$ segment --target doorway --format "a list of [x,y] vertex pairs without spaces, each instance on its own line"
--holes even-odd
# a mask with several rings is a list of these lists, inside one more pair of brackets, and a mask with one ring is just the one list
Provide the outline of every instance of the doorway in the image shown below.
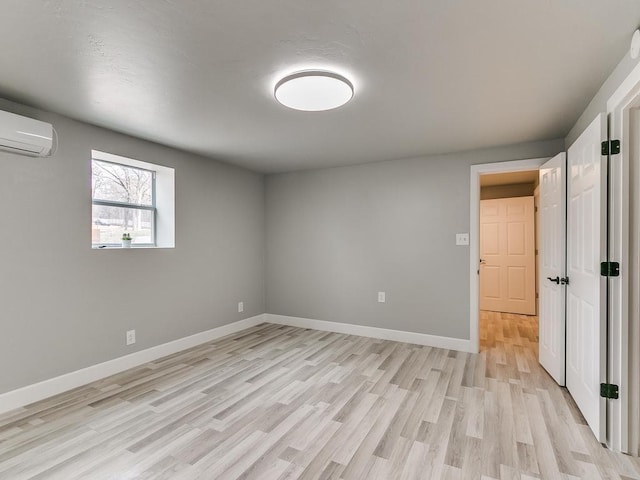
[[537,361],[538,342],[537,291],[537,240],[535,216],[535,208],[539,174],[538,170],[521,171],[484,174],[480,176],[480,238],[479,285],[480,351],[486,351],[496,347],[496,340],[520,345],[528,351],[526,355]]
[[536,254],[535,197],[539,174],[537,170],[530,171],[487,174],[480,176],[480,259],[479,263],[480,291],[480,310],[535,316],[537,311],[536,298]]
[[607,402],[607,419],[611,428],[606,442],[614,449],[640,457],[640,259],[640,135],[640,64],[634,69],[607,102],[607,111],[610,128],[610,139],[619,141],[619,150],[612,152],[609,164],[610,190],[610,207],[609,258],[620,263],[620,276],[610,279],[608,292],[610,321],[608,343],[612,354],[609,359],[608,371],[610,383],[619,385],[619,400]]
[[[470,339],[472,350],[476,352],[480,352],[480,291],[481,287],[480,272],[480,214],[482,180],[485,176],[484,187],[497,187],[484,191],[485,200],[490,200],[490,196],[514,195],[514,188],[520,189],[523,187],[510,187],[506,185],[528,184],[526,192],[535,195],[535,181],[533,177],[537,177],[539,169],[549,158],[536,158],[532,159],[477,165],[471,166],[471,180],[470,199],[471,205],[470,244]],[[503,312],[499,314],[485,315],[495,319],[520,314]],[[496,174],[504,175],[503,180],[490,176]],[[534,279],[533,286],[535,299],[535,289],[538,282]],[[534,261],[534,276],[537,269]],[[537,314],[537,305],[533,314]],[[526,180],[516,180],[526,178]]]
[[[607,433],[606,416],[608,404],[606,399],[617,399],[617,385],[610,383],[606,367],[607,355],[607,298],[608,276],[617,276],[608,255],[607,228],[608,223],[607,192],[608,166],[606,120],[599,114],[568,149],[568,154],[561,153],[541,164],[536,165],[541,174],[540,194],[542,234],[541,270],[545,272],[542,282],[546,288],[540,291],[539,343],[539,362],[560,386],[565,384],[583,416],[598,441],[605,442]],[[477,338],[479,343],[480,298],[472,298],[480,293],[480,180],[482,174],[508,171],[511,165],[493,164],[488,172],[483,166],[472,166],[471,198],[472,232],[478,246],[471,251],[472,273],[471,279],[472,305],[472,322],[476,321],[476,331],[472,330],[472,339]],[[515,162],[519,171],[526,170],[526,162]],[[566,232],[566,237],[553,232]],[[549,228],[557,221],[556,228]]]

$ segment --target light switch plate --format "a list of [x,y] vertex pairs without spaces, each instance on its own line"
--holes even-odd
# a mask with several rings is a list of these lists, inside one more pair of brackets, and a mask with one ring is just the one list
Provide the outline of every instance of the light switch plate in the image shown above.
[[378,292],[378,302],[381,303],[385,303],[386,301],[386,293],[384,292]]
[[456,245],[469,245],[469,233],[457,233],[456,236]]

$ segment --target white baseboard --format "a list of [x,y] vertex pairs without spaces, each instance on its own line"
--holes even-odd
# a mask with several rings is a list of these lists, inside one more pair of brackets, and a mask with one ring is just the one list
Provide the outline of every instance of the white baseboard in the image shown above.
[[420,333],[365,326],[335,322],[303,318],[270,314],[265,314],[266,318],[265,321],[271,323],[338,333],[342,333],[387,340],[402,342],[473,353],[474,352],[470,340],[438,336]]
[[225,336],[266,322],[277,324],[389,340],[468,352],[473,352],[470,340],[460,339],[396,330],[295,317],[270,314],[262,314],[140,351],[17,389],[0,395],[0,414],[50,397],[126,370]]
[[257,325],[266,321],[266,313],[255,316],[153,347],[111,360],[20,388],[0,395],[0,414],[87,384],[126,370],[225,336]]

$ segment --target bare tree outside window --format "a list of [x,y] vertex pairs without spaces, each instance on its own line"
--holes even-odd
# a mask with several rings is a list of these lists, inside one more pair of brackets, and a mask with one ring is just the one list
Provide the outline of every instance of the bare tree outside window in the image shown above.
[[152,171],[104,161],[92,160],[92,169],[93,228],[92,233],[92,243],[102,245],[115,245],[120,243],[120,239],[123,233],[128,233],[132,236],[134,244],[154,244],[153,236],[155,213],[154,188],[154,175]]

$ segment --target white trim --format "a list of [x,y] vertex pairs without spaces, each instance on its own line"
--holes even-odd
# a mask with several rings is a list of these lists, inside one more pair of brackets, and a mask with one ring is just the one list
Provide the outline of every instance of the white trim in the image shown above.
[[625,147],[633,144],[633,155],[625,148],[625,158],[624,163],[627,170],[632,169],[632,174],[628,177],[633,184],[633,189],[629,189],[627,212],[623,217],[628,223],[626,235],[622,237],[629,240],[625,250],[627,267],[622,269],[622,273],[628,273],[627,281],[621,285],[624,289],[622,311],[623,316],[622,331],[623,338],[628,338],[622,364],[620,369],[628,386],[622,393],[621,399],[625,402],[622,406],[622,414],[627,416],[621,419],[621,428],[622,438],[627,440],[627,449],[623,451],[635,456],[640,455],[640,369],[640,337],[638,333],[640,328],[640,230],[640,189],[640,128],[640,107],[624,115],[625,120],[630,119],[625,125],[624,134],[628,140],[624,141]]
[[[610,164],[611,168],[610,177],[610,255],[612,260],[620,262],[621,271],[619,277],[611,281],[609,294],[610,302],[610,337],[609,368],[610,382],[619,385],[619,400],[609,402],[608,415],[609,432],[608,445],[611,449],[636,456],[640,453],[638,449],[638,437],[632,433],[638,428],[640,417],[638,413],[638,391],[640,387],[637,377],[638,371],[632,367],[630,360],[630,349],[637,348],[637,342],[630,334],[630,321],[635,321],[634,329],[638,327],[638,320],[630,317],[630,302],[634,300],[630,295],[629,286],[633,276],[638,277],[629,255],[630,249],[631,233],[629,229],[630,215],[630,165],[635,159],[631,157],[631,142],[633,138],[631,130],[631,110],[640,106],[640,64],[638,64],[607,101],[607,114],[609,115],[610,137],[621,141],[621,154],[614,157]],[[636,212],[635,222],[640,221]],[[640,178],[636,176],[635,181],[640,183]],[[639,167],[634,162],[634,169]],[[635,290],[631,295],[638,295]]]
[[414,332],[395,330],[383,328],[312,319],[270,314],[266,314],[266,322],[271,323],[296,327],[354,335],[379,339],[429,346],[445,349],[467,352],[472,352],[469,340],[438,336]]
[[241,320],[137,352],[52,378],[5,393],[0,395],[0,414],[36,402],[109,376],[158,359],[237,332],[260,324],[265,322],[265,313],[256,316]]
[[483,164],[471,165],[470,170],[470,266],[469,274],[470,278],[470,352],[479,353],[479,280],[478,276],[479,254],[479,219],[480,197],[480,178],[481,174],[536,170],[552,157],[547,157]]
[[638,63],[630,73],[607,101],[607,113],[611,113],[623,103],[633,89],[634,90],[640,83],[640,63]]

